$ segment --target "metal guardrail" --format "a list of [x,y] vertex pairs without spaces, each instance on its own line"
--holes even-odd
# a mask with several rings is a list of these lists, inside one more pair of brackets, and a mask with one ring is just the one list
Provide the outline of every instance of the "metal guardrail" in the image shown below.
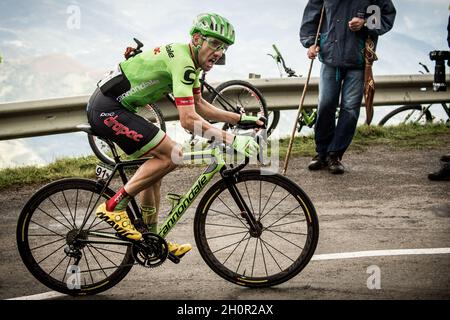
[[[87,122],[85,109],[89,96],[74,97],[54,99],[5,103],[0,104],[0,140],[70,132],[77,131],[76,125]],[[433,75],[391,75],[375,77],[376,87],[374,106],[380,106],[450,102],[450,92],[432,92]],[[269,109],[285,110],[298,108],[301,93],[305,82],[305,78],[280,78],[276,79],[249,79],[248,81],[255,85],[263,94],[267,102]],[[307,108],[316,107],[318,97],[318,78],[311,78],[309,88],[303,105]],[[174,105],[170,103],[166,98],[156,103],[167,121],[178,120],[178,113]]]

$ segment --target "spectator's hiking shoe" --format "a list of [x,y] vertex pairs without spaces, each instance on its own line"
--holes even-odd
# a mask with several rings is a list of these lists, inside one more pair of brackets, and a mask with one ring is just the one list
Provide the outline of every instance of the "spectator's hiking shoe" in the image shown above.
[[190,244],[179,244],[167,241],[169,251],[173,254],[179,258],[181,258],[192,249],[192,245]]
[[440,161],[445,162],[450,162],[450,154],[446,155],[443,155],[440,159]]
[[107,211],[105,202],[96,209],[96,214],[100,219],[104,221],[110,225],[121,235],[127,238],[134,240],[139,240],[142,238],[142,234],[135,229],[130,220],[125,210],[124,211],[116,212],[115,211],[111,212]]
[[330,153],[328,157],[328,165],[329,171],[333,174],[343,174],[345,170],[345,169],[340,160],[338,155],[331,153]]
[[446,162],[439,171],[432,173],[429,174],[428,177],[430,180],[437,181],[449,181],[450,179],[450,162]]
[[314,171],[322,169],[327,167],[328,165],[327,159],[325,157],[321,157],[318,153],[316,156],[314,156],[308,166],[308,169]]

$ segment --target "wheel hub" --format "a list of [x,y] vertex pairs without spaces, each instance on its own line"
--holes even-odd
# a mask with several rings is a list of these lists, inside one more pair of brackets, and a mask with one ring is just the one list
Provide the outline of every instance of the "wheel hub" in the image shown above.
[[256,227],[255,229],[251,228],[250,229],[249,231],[251,236],[255,238],[259,238],[261,235],[263,231],[263,226],[261,222],[259,221],[256,222]]
[[74,229],[70,231],[69,231],[66,236],[66,243],[71,247],[78,249],[80,249],[84,248],[86,244],[83,243],[78,240],[87,240],[88,236],[86,231],[81,231],[81,233],[78,229]]

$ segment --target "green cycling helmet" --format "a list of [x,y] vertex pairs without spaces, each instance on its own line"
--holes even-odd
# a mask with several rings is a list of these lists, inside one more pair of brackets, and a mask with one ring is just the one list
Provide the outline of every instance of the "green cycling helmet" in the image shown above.
[[197,16],[193,23],[190,33],[191,37],[195,33],[199,33],[205,36],[210,36],[218,39],[223,41],[229,45],[233,44],[235,40],[235,32],[233,27],[226,18],[214,13],[204,13]]

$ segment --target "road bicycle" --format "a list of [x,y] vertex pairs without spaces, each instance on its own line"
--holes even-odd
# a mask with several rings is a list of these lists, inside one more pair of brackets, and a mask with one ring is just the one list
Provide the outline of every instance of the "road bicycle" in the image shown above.
[[[303,127],[307,127],[312,128],[315,124],[317,116],[317,107],[312,109],[303,109],[298,119],[297,130],[300,133]],[[280,77],[283,77],[282,67],[285,73],[290,77],[302,77],[297,75],[295,71],[287,66],[283,57],[279,50],[274,43],[272,46],[275,52],[275,55],[269,54],[267,55],[271,56],[276,62],[280,73]],[[280,111],[273,111],[274,119],[278,119],[274,123],[278,124],[280,116]],[[337,113],[338,116],[338,110]]]
[[[397,108],[390,112],[380,120],[378,126],[389,126],[401,124],[421,124],[432,123],[435,118],[432,114],[430,108],[436,104],[423,105],[417,104],[413,104],[409,105],[404,105]],[[450,107],[444,102],[439,104],[443,109],[447,116],[447,123],[450,119]],[[431,72],[425,64],[418,62],[424,68],[425,72],[429,74]]]
[[[269,117],[266,101],[261,92],[249,82],[240,80],[233,80],[225,82],[215,88],[206,82],[206,73],[203,73],[200,82],[205,99],[210,103],[218,108],[235,113],[245,113],[252,114],[256,116],[264,116],[267,120]],[[107,143],[100,139],[95,135],[89,134],[88,139],[89,144],[94,154],[103,162],[110,165],[114,164],[112,152]],[[162,130],[166,132],[166,122],[160,109],[156,104],[149,104],[138,109],[138,114],[148,121],[153,123]],[[137,47],[128,54],[132,57],[142,52],[143,43],[134,37]],[[214,123],[214,125],[228,131],[233,130],[235,126],[225,123]],[[194,134],[190,134],[189,144],[194,144],[199,141]],[[176,107],[175,100],[172,94],[169,94],[165,97]],[[127,156],[116,146],[122,158]],[[269,128],[267,132],[268,136],[273,131]],[[217,61],[220,65],[225,63],[223,58],[222,62]]]
[[[75,296],[98,294],[118,284],[130,271],[135,264],[150,268],[161,266],[167,259],[178,264],[180,259],[169,252],[166,237],[198,196],[219,172],[219,179],[205,191],[196,209],[194,220],[194,233],[196,246],[205,263],[220,277],[237,285],[249,287],[267,287],[280,284],[294,277],[308,264],[316,248],[319,235],[319,224],[315,208],[307,195],[295,182],[279,174],[265,174],[263,168],[242,170],[249,164],[249,158],[233,162],[228,155],[236,156],[233,150],[221,143],[213,141],[207,149],[184,154],[184,160],[189,161],[196,158],[209,159],[210,163],[187,192],[177,197],[157,233],[150,233],[144,224],[137,200],[133,198],[126,210],[134,226],[143,234],[143,238],[137,241],[124,238],[94,213],[97,206],[115,194],[111,186],[113,179],[118,176],[124,185],[127,181],[127,169],[142,165],[147,159],[122,161],[113,142],[105,139],[112,151],[115,164],[113,168],[101,164],[96,169],[98,180],[75,178],[62,179],[44,186],[29,199],[20,214],[17,226],[17,244],[20,255],[26,267],[35,278],[48,287],[59,292]],[[251,134],[261,147],[257,158],[264,163],[264,129],[257,132],[252,130]],[[89,125],[82,125],[79,129],[92,134]]]

